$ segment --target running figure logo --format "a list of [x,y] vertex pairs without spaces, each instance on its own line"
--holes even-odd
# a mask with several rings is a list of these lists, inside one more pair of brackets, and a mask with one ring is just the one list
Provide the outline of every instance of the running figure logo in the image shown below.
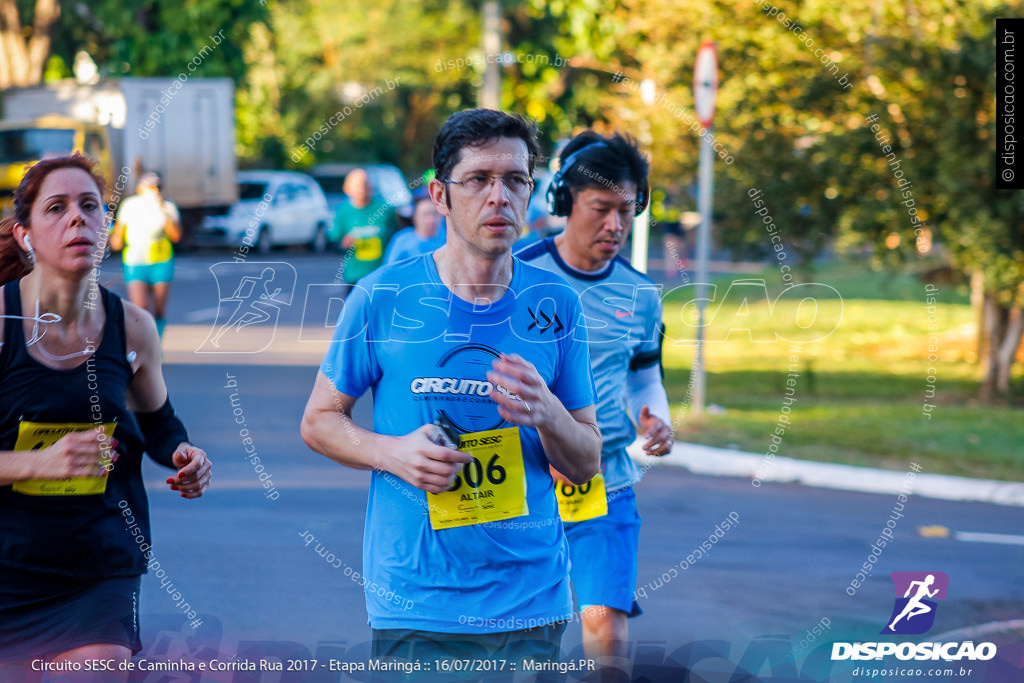
[[949,582],[948,576],[944,572],[933,571],[931,572],[893,572],[890,576],[893,582],[897,597],[888,625],[880,634],[923,634],[930,630],[934,622],[937,603],[930,599],[945,600]]
[[219,299],[217,317],[206,339],[196,352],[203,353],[256,353],[268,348],[273,340],[282,306],[290,305],[297,281],[295,268],[284,262],[243,263],[223,262],[210,266],[219,290]]

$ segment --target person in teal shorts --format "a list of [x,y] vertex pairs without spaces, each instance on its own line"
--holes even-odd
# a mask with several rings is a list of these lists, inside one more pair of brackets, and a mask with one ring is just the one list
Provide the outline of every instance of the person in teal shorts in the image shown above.
[[161,338],[166,324],[166,308],[174,272],[173,243],[179,241],[181,234],[180,216],[176,205],[162,197],[160,177],[155,173],[144,173],[137,184],[136,194],[124,200],[119,207],[110,245],[112,250],[122,250],[124,273],[130,301],[153,314]]

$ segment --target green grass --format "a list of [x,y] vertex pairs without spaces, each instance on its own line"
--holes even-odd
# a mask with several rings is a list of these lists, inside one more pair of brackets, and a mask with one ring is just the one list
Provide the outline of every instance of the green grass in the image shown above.
[[[845,264],[820,269],[810,280],[831,285],[841,295],[827,300],[824,287],[802,289],[819,299],[816,305],[788,295],[771,304],[781,289],[778,269],[769,269],[759,276],[768,282],[768,296],[751,286],[728,286],[736,277],[718,281],[718,298],[709,305],[706,335],[707,401],[725,408],[725,414],[710,414],[698,422],[682,408],[690,376],[696,327],[691,305],[685,308],[686,292],[668,297],[664,308],[668,331],[664,354],[667,388],[681,440],[763,454],[781,411],[789,366],[798,374],[790,421],[778,454],[810,460],[903,469],[914,459],[928,472],[1008,480],[1024,480],[1024,414],[1010,404],[982,404],[977,399],[981,369],[975,363],[973,317],[964,289],[940,284],[935,309],[926,309],[924,283],[912,276],[893,277]],[[934,376],[934,398],[926,398],[929,375]],[[930,419],[922,414],[925,401],[935,406]],[[1022,372],[1018,365],[1013,378],[1019,386]]]

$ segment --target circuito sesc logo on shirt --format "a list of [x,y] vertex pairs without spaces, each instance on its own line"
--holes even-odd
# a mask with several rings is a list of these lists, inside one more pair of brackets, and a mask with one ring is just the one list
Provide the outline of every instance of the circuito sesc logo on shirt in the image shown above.
[[417,376],[411,381],[410,388],[415,400],[430,400],[436,407],[437,413],[445,416],[463,433],[491,430],[501,428],[505,423],[490,395],[495,388],[486,378],[486,373],[492,369],[492,362],[501,355],[494,349],[483,344],[463,344],[447,352],[438,360],[435,370],[438,376]]

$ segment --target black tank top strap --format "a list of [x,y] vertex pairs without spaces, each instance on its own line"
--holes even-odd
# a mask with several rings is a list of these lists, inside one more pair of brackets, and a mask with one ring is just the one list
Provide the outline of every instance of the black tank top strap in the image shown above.
[[124,310],[121,298],[109,290],[100,286],[101,294],[106,315],[103,339],[97,352],[97,358],[107,358],[120,364],[127,364],[132,375],[134,374],[127,359],[127,339]]
[[3,346],[0,350],[0,372],[25,359],[19,357],[21,353],[26,353],[23,329],[23,321],[19,318],[23,315],[20,296],[20,281],[16,280],[8,283],[4,287],[4,323]]

